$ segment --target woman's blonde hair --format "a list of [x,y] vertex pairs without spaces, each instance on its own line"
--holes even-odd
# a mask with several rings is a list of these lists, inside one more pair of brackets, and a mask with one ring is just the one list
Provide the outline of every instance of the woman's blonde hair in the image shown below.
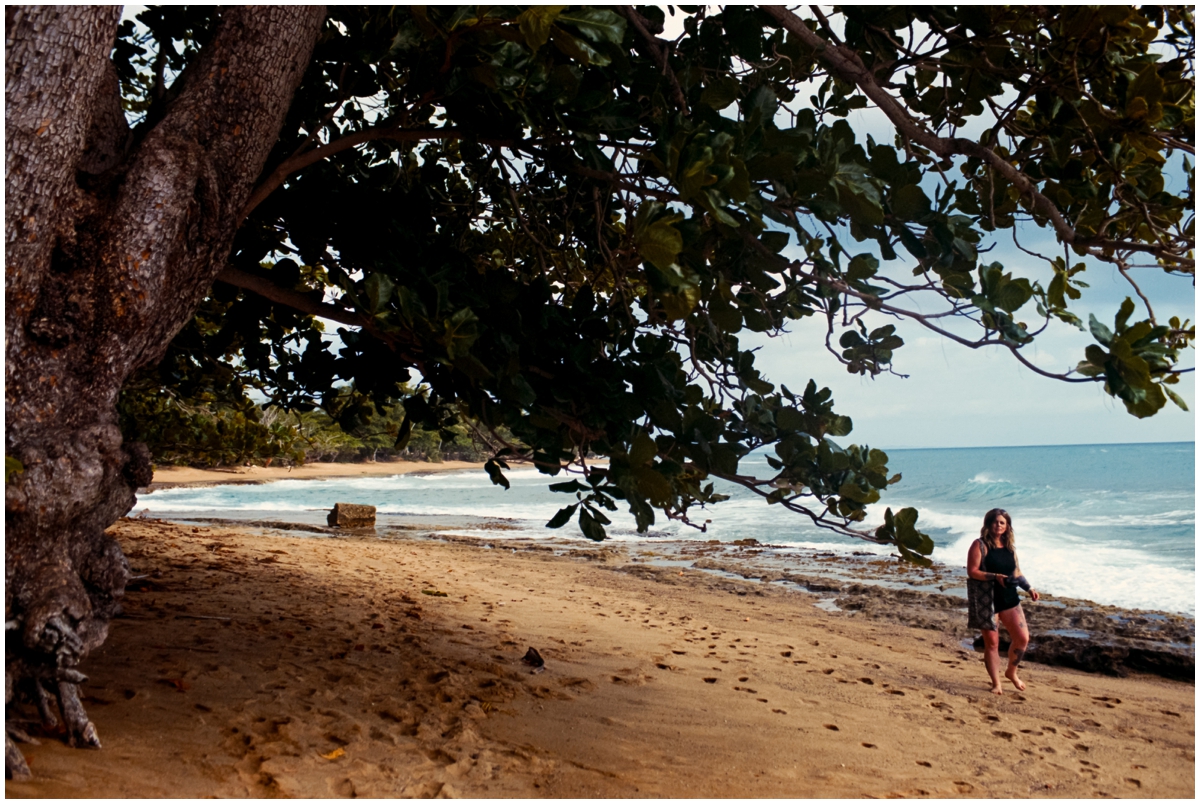
[[1005,542],[1004,546],[1011,550],[1015,553],[1015,535],[1012,517],[1003,509],[996,508],[986,512],[980,538],[985,544],[992,548],[999,548],[1003,546],[996,543],[992,535],[992,525],[998,517],[1005,517],[1007,526],[1004,538]]

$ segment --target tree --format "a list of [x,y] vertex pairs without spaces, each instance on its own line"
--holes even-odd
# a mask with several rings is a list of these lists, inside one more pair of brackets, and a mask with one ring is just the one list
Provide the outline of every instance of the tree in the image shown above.
[[[102,640],[129,571],[105,527],[128,510],[150,471],[143,447],[121,441],[114,408],[123,383],[172,350],[195,370],[231,359],[258,376],[278,405],[310,408],[351,382],[360,404],[337,404],[344,427],[397,398],[416,369],[427,390],[406,399],[398,446],[417,423],[434,432],[468,420],[490,435],[512,433],[486,466],[495,483],[518,458],[549,474],[577,473],[550,489],[576,497],[549,524],[576,520],[586,536],[604,538],[605,511],[627,503],[643,530],[661,515],[686,521],[693,506],[720,501],[709,479],[726,478],[827,528],[890,545],[917,562],[932,548],[907,508],[871,532],[858,525],[892,477],[882,451],[836,443],[852,426],[815,383],[798,393],[762,378],[738,332],[778,333],[790,320],[819,315],[829,323],[826,343],[853,373],[888,372],[900,340],[885,319],[908,318],[963,345],[1006,347],[1016,359],[1046,325],[1083,323],[1071,308],[1088,265],[1109,264],[1128,279],[1145,312],[1129,300],[1112,326],[1088,320],[1096,342],[1060,380],[1100,383],[1136,416],[1150,416],[1174,396],[1180,354],[1195,337],[1190,322],[1159,322],[1135,278],[1147,269],[1194,277],[1194,21],[1190,8],[849,8],[804,16],[781,7],[673,7],[683,33],[664,39],[665,11],[652,7],[416,7],[152,8],[140,15],[143,31],[104,8],[6,9],[6,412],[6,622],[10,623],[5,701],[20,687],[44,705],[56,696],[73,744],[99,745],[77,695],[78,662]],[[999,236],[1023,238],[1030,229],[1053,235],[1062,254],[1037,256],[1025,276],[981,257]],[[878,108],[895,137],[861,136],[845,118],[862,107]],[[758,447],[773,446],[769,479],[740,474],[739,459]],[[338,352],[329,352],[316,316],[342,324]],[[205,331],[183,330],[208,293]],[[27,772],[10,740],[9,772]]]

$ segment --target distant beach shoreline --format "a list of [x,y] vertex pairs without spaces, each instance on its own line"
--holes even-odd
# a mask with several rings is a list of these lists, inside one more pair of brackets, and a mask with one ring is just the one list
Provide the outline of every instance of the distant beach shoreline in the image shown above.
[[262,483],[286,479],[296,480],[399,475],[408,474],[427,474],[476,470],[482,471],[484,464],[464,461],[444,461],[440,463],[409,461],[338,463],[319,462],[290,466],[249,466],[211,469],[171,466],[155,466],[152,483],[141,491],[146,491],[187,486],[198,487],[231,484]]

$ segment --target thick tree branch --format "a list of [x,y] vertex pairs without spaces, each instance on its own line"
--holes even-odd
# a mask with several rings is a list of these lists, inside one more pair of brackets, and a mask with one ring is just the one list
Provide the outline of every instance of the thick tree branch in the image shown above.
[[262,183],[257,186],[243,209],[239,220],[243,221],[259,204],[284,182],[289,175],[344,151],[374,140],[385,139],[396,141],[415,141],[459,139],[464,135],[456,129],[415,130],[392,127],[376,127],[343,136],[336,140],[285,160]]
[[761,9],[781,26],[814,51],[815,55],[836,77],[854,84],[887,116],[901,136],[945,160],[956,155],[979,159],[1030,199],[1033,211],[1048,219],[1062,242],[1098,256],[1106,249],[1144,252],[1194,269],[1195,262],[1169,246],[1133,242],[1080,237],[1055,204],[1038,190],[1037,185],[1025,174],[992,150],[974,141],[957,137],[940,137],[919,124],[896,99],[879,85],[872,73],[853,50],[827,41],[813,31],[798,17],[784,6],[762,5]]
[[632,6],[618,6],[619,10],[633,26],[645,43],[645,48],[639,46],[639,50],[648,51],[651,56],[658,63],[663,74],[671,84],[675,101],[679,106],[685,116],[690,115],[685,96],[676,76],[668,61],[668,44],[659,39],[650,32],[647,26],[648,20],[637,12]]
[[217,275],[216,280],[244,290],[248,290],[270,301],[283,305],[301,313],[335,321],[351,326],[365,328],[371,325],[367,317],[356,312],[317,300],[310,295],[281,287],[267,278],[254,275],[230,266]]
[[[371,318],[361,313],[317,300],[313,295],[283,288],[266,278],[245,272],[228,265],[215,279],[235,287],[252,292],[263,298],[305,314],[360,328],[395,350],[404,347],[410,352],[416,343],[412,338],[404,338],[397,334],[381,330]],[[415,359],[408,353],[410,359]]]

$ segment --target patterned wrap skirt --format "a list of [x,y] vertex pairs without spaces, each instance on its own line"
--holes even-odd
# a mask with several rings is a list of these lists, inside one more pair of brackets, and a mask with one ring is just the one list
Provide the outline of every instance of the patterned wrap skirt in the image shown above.
[[968,612],[968,627],[977,630],[998,630],[995,622],[994,611],[994,583],[990,581],[979,581],[968,577],[967,584]]

